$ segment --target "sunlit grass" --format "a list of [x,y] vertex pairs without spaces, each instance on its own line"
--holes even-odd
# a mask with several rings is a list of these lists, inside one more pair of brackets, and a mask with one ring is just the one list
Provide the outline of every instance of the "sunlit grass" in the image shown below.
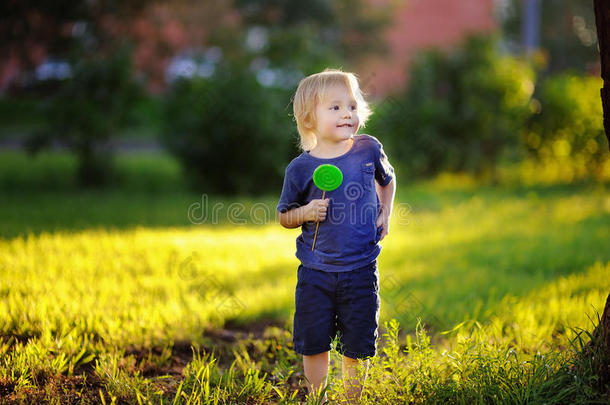
[[[254,224],[247,211],[242,225],[227,220],[226,202],[218,224],[191,225],[187,215],[189,206],[202,198],[192,194],[156,197],[118,192],[107,194],[63,194],[41,192],[10,196],[0,202],[1,218],[6,225],[0,244],[0,385],[1,393],[21,396],[59,376],[88,379],[97,400],[152,401],[203,403],[278,402],[295,403],[295,383],[302,374],[302,365],[290,346],[297,262],[294,253],[299,229],[285,230],[270,216],[263,225]],[[565,360],[576,328],[592,329],[596,311],[600,313],[610,288],[610,196],[604,184],[525,186],[512,188],[475,185],[471,180],[446,178],[426,183],[400,183],[390,230],[380,255],[381,323],[397,320],[379,332],[391,334],[380,340],[379,357],[372,366],[365,397],[369,402],[442,401],[470,403],[480,397],[486,402],[522,401],[557,372],[561,360]],[[207,331],[269,319],[284,327],[272,328],[262,341],[244,340],[220,347]],[[177,342],[192,344],[195,358],[170,375],[172,349]],[[148,351],[149,357],[135,359],[124,350]],[[331,377],[332,396],[341,396],[340,383]],[[275,212],[275,197],[258,200]],[[333,373],[338,376],[338,355],[333,351]],[[130,213],[140,213],[139,221],[129,221]],[[72,221],[52,222],[64,216]],[[245,208],[257,202],[244,200]],[[420,317],[426,329],[417,326]]]

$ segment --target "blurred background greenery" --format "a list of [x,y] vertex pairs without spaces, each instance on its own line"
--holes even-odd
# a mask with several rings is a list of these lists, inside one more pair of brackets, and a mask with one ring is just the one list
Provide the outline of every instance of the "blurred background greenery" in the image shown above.
[[[171,188],[230,195],[279,194],[285,165],[300,152],[290,99],[300,78],[330,66],[356,72],[375,110],[369,125],[359,131],[379,137],[402,179],[428,178],[444,171],[469,173],[485,181],[501,182],[502,166],[559,167],[557,175],[567,182],[582,179],[601,181],[610,177],[609,149],[602,124],[598,54],[592,6],[585,2],[538,2],[534,24],[538,38],[533,45],[524,42],[525,20],[532,22],[524,3],[516,0],[480,1],[476,16],[454,15],[456,21],[464,20],[458,30],[437,38],[411,23],[400,32],[401,20],[425,11],[419,2],[314,1],[310,2],[249,0],[165,3],[145,0],[107,1],[102,4],[67,1],[50,3],[32,0],[7,9],[3,17],[6,35],[0,104],[0,189],[124,187],[163,189],[171,183]],[[371,64],[371,60],[403,61],[398,44],[408,44],[408,63],[394,64],[400,68],[398,79]],[[165,164],[144,164],[151,154]],[[517,181],[529,181],[519,174]]]

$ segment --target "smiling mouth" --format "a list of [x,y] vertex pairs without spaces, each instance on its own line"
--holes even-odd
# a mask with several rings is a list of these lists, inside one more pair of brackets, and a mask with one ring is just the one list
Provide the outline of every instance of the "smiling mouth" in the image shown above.
[[339,127],[352,127],[352,125],[348,124],[344,124],[342,125],[337,126]]

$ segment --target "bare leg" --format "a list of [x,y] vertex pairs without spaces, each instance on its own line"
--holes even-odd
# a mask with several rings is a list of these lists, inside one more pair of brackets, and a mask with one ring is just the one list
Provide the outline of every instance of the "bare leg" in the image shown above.
[[365,383],[368,371],[369,361],[368,359],[363,362],[364,370],[364,374],[361,380],[358,378],[357,371],[359,360],[350,358],[343,355],[342,360],[343,382],[346,389],[348,399],[350,404],[356,403],[360,400],[364,383]]
[[[306,383],[310,394],[315,390],[317,392],[322,384],[324,388],[327,382],[327,378],[330,359],[330,350],[322,353],[314,355],[303,355],[304,371],[305,375],[309,381]],[[326,394],[323,396],[323,402],[327,400]]]

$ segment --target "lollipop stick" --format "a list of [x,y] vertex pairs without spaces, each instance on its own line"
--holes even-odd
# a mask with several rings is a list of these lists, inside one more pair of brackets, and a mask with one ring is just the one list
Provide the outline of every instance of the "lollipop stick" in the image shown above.
[[[312,246],[312,252],[314,249],[316,240],[319,224],[319,223],[317,220],[316,228],[314,236],[314,238]],[[325,191],[323,191],[322,199],[326,198],[325,197]]]

